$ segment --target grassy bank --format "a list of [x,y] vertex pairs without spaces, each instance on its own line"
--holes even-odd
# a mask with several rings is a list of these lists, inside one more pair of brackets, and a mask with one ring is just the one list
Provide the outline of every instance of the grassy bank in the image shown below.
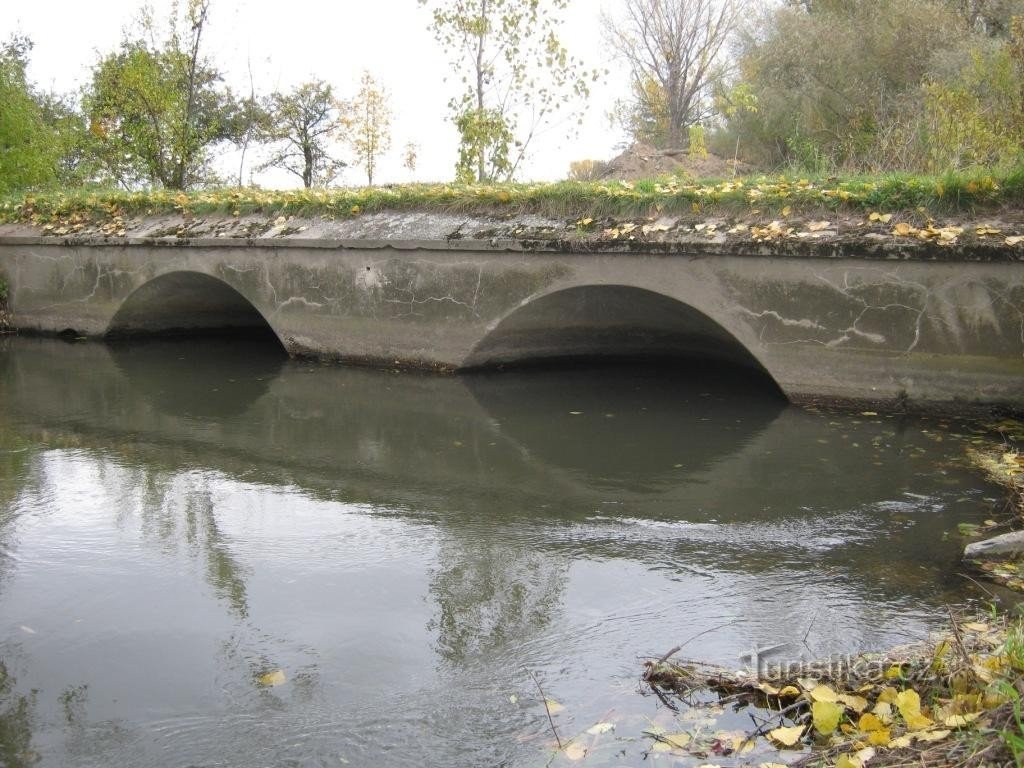
[[910,211],[949,214],[1024,207],[1024,168],[1000,173],[977,172],[936,176],[908,175],[802,178],[783,176],[757,176],[724,180],[691,181],[680,177],[643,181],[569,182],[472,186],[452,184],[414,185],[347,189],[274,191],[255,189],[218,189],[183,193],[163,190],[136,192],[109,190],[81,190],[32,194],[0,200],[0,221],[43,224],[73,216],[96,218],[167,213],[241,215],[249,214],[348,217],[374,211],[423,209],[450,212],[496,214],[534,213],[556,217],[635,217],[654,213],[735,212],[774,214],[786,210]]

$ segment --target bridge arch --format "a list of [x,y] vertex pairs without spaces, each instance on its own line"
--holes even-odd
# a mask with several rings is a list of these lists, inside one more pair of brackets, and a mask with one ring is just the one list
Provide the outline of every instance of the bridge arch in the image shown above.
[[144,283],[125,298],[107,326],[105,336],[112,339],[129,337],[205,335],[244,335],[248,337],[262,336],[274,341],[284,349],[281,340],[267,320],[251,301],[225,281],[205,273],[194,271],[173,271],[158,276]]
[[596,284],[559,289],[528,300],[492,325],[486,336],[477,343],[463,363],[464,368],[471,369],[585,358],[628,359],[637,358],[698,359],[747,369],[763,377],[781,393],[778,383],[754,352],[721,324],[690,304],[653,290],[622,284]]

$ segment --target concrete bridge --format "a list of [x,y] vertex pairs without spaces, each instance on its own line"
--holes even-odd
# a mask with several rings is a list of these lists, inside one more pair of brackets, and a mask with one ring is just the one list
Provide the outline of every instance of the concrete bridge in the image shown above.
[[288,353],[378,365],[407,365],[448,371],[587,356],[677,356],[734,363],[767,376],[793,401],[815,397],[1024,405],[1024,265],[1013,249],[983,251],[967,256],[954,249],[822,244],[782,248],[705,239],[698,242],[586,244],[462,234],[483,224],[461,217],[421,214],[382,214],[352,221],[306,226],[295,220],[247,238],[215,225],[188,230],[164,220],[143,222],[126,237],[46,237],[28,227],[0,227],[0,275],[8,284],[10,322],[15,329],[101,338],[150,333],[270,329]]

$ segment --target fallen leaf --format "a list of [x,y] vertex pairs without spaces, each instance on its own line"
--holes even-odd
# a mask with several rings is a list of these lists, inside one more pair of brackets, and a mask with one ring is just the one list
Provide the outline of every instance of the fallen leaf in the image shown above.
[[908,735],[903,735],[892,740],[887,744],[888,748],[893,749],[905,748],[909,747],[912,741],[912,737]]
[[613,731],[615,727],[613,723],[609,722],[599,722],[586,730],[586,733],[592,735],[599,735]]
[[980,716],[980,713],[974,712],[975,713],[959,714],[950,715],[944,718],[943,723],[946,726],[952,728],[961,728],[966,727]]
[[692,734],[685,732],[679,732],[681,733],[666,734],[659,736],[659,742],[667,745],[671,748],[684,749],[692,740]]
[[795,686],[791,685],[787,685],[781,689],[778,693],[779,697],[796,697],[800,695],[800,690]]
[[931,742],[938,741],[945,738],[950,735],[951,731],[949,730],[944,729],[940,730],[931,730],[916,734],[914,739],[918,741]]
[[842,716],[844,709],[842,705],[832,701],[818,700],[813,702],[812,707],[812,718],[815,729],[822,735],[827,736],[832,734],[836,729]]
[[1016,246],[1024,242],[1024,236],[1010,236],[1005,239],[1006,245],[1012,246]]
[[861,713],[868,707],[868,700],[859,696],[847,694],[840,694],[837,698],[838,701],[857,713]]
[[807,229],[811,232],[819,232],[828,228],[831,226],[831,222],[827,221],[815,221],[807,223]]
[[285,673],[282,670],[278,669],[259,676],[258,681],[260,685],[267,687],[275,687],[284,684],[287,680]]
[[800,739],[804,731],[804,726],[799,725],[788,727],[780,727],[773,730],[768,733],[769,739],[785,746],[794,746]]
[[874,714],[870,713],[865,713],[859,718],[858,726],[861,731],[869,732],[881,730],[885,727],[880,719]]
[[579,761],[585,758],[588,750],[584,745],[578,742],[572,742],[564,748],[563,753],[570,761]]
[[544,703],[547,710],[550,714],[555,714],[565,709],[564,705],[554,700],[550,699],[545,699]]
[[963,628],[973,632],[981,633],[985,633],[989,630],[989,626],[987,624],[976,622],[970,622],[962,625]]
[[809,691],[809,695],[814,701],[835,702],[839,700],[839,696],[833,689],[828,686],[823,684],[819,684]]

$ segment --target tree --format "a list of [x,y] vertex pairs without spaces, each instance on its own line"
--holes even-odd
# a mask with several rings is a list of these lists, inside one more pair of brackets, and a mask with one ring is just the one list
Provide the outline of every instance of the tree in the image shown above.
[[370,73],[364,71],[360,83],[360,89],[354,100],[349,103],[345,123],[347,131],[347,139],[353,148],[358,164],[362,166],[367,173],[368,185],[372,186],[378,158],[390,148],[391,139],[390,130],[392,116],[388,103],[389,94],[375,80]]
[[[684,147],[688,127],[709,118],[713,107],[712,88],[722,75],[723,52],[745,6],[744,0],[624,0],[625,14],[623,19],[602,18],[606,42],[629,67],[633,83],[632,104],[627,114],[635,115],[635,123],[625,125],[637,139],[673,148]],[[664,134],[652,137],[652,131]]]
[[410,141],[406,143],[403,154],[403,159],[402,164],[411,174],[415,174],[418,161],[418,153],[419,149],[416,143]]
[[420,4],[432,8],[432,30],[438,43],[451,53],[450,67],[460,79],[462,91],[449,101],[449,113],[460,134],[460,152],[456,170],[459,180],[481,182],[512,179],[537,133],[550,122],[556,113],[575,99],[585,99],[589,94],[588,81],[597,79],[597,72],[586,72],[581,62],[566,51],[556,33],[559,22],[558,13],[566,8],[568,0],[419,0]]
[[209,0],[187,0],[183,12],[176,2],[173,6],[164,40],[157,40],[161,33],[151,15],[143,14],[133,37],[126,37],[117,52],[102,57],[94,68],[84,102],[92,131],[98,142],[100,160],[106,172],[122,185],[131,186],[141,181],[173,189],[182,189],[211,180],[210,151],[216,144],[232,139],[234,100],[230,92],[221,85],[221,74],[210,61],[201,56],[201,45],[209,14]]
[[299,177],[305,187],[326,186],[336,179],[347,163],[332,155],[332,142],[342,129],[340,114],[342,105],[335,99],[331,85],[320,79],[301,84],[288,93],[275,93],[270,97],[267,109],[269,120],[263,134],[263,139],[276,145],[270,158],[260,166],[261,170],[272,167],[281,168]]
[[26,70],[32,43],[26,36],[12,36],[0,49],[0,194],[19,189],[46,185],[56,180],[58,157],[54,142],[55,134],[45,120],[43,110],[26,77]]
[[758,111],[740,110],[729,117],[730,129],[744,135],[749,159],[766,166],[789,163],[823,173],[839,168],[872,171],[920,166],[922,159],[922,82],[944,69],[955,75],[971,57],[971,47],[981,39],[945,0],[815,0],[809,6],[795,3],[771,10],[741,39],[738,66],[741,82]]

